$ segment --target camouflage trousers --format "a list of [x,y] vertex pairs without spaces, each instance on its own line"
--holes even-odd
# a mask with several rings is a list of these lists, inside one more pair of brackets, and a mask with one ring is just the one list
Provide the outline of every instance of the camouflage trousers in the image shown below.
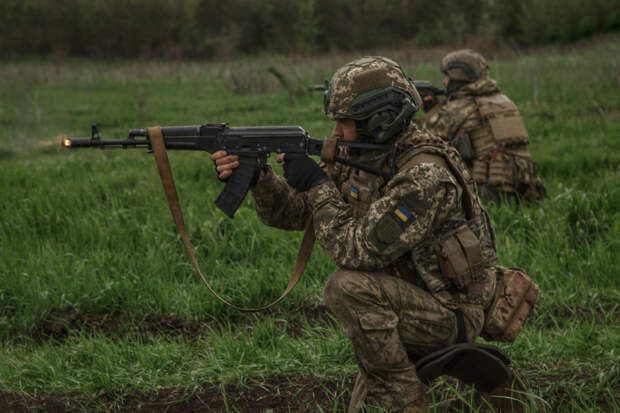
[[[366,403],[397,411],[424,397],[425,389],[417,374],[414,362],[420,357],[455,343],[458,331],[455,313],[444,306],[427,292],[406,281],[383,273],[346,270],[335,271],[324,288],[324,302],[342,325],[345,334],[352,342],[360,370],[347,412],[352,413],[359,411],[361,401],[365,399]],[[480,330],[471,325],[466,316],[465,323],[466,330]],[[473,341],[476,336],[468,334],[468,341]]]

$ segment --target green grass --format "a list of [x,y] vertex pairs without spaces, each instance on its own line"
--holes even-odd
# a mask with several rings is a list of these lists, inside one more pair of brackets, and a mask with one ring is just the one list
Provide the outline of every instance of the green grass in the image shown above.
[[[320,301],[322,286],[335,268],[317,245],[302,282],[276,311],[262,316],[240,315],[214,299],[195,275],[174,228],[152,157],[141,150],[103,150],[60,151],[56,145],[58,133],[86,136],[93,121],[99,122],[104,138],[124,138],[129,129],[154,125],[180,125],[227,121],[231,126],[300,124],[317,137],[331,134],[331,123],[321,115],[321,95],[299,92],[307,85],[321,82],[349,56],[291,62],[277,57],[227,63],[99,62],[76,60],[61,63],[19,62],[0,66],[0,229],[0,391],[94,397],[114,393],[112,403],[122,403],[123,395],[174,386],[195,391],[201,384],[213,382],[240,383],[281,374],[344,378],[357,371],[351,347],[338,328],[313,326],[299,338],[286,334],[286,313],[303,301]],[[521,55],[490,62],[492,75],[522,111],[532,140],[530,149],[549,192],[549,198],[531,207],[492,206],[489,211],[496,228],[500,263],[524,268],[541,287],[541,298],[527,326],[515,343],[501,345],[530,380],[534,392],[551,411],[620,411],[619,301],[620,235],[620,47],[615,41],[577,48]],[[302,235],[268,228],[257,220],[249,197],[232,221],[212,205],[221,187],[206,153],[170,153],[170,157],[191,238],[204,272],[217,290],[237,304],[256,307],[276,298],[287,283]],[[85,314],[129,314],[128,320],[165,313],[190,321],[232,323],[193,340],[162,335],[146,342],[121,333],[112,337],[90,331],[71,330],[66,341],[39,341],[32,338],[33,330],[53,309],[72,307]],[[394,54],[416,78],[441,82],[436,60],[425,62]],[[272,66],[286,77],[288,89],[268,69]]]

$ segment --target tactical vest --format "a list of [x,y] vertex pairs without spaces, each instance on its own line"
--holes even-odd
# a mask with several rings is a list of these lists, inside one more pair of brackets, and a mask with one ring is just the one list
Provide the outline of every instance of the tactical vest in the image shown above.
[[[422,163],[432,163],[448,169],[460,185],[459,192],[463,201],[462,211],[434,228],[428,236],[415,250],[404,256],[389,268],[389,272],[409,281],[428,291],[450,308],[456,308],[463,303],[489,305],[495,286],[495,275],[493,266],[496,260],[494,235],[491,228],[489,218],[476,195],[475,184],[457,152],[446,144],[439,138],[424,134],[418,134],[400,143],[396,162],[397,170],[401,171]],[[353,215],[357,218],[364,216],[372,203],[382,196],[387,181],[369,173],[350,169],[341,171],[346,178],[339,183],[341,191],[345,199],[352,207]]]
[[537,180],[534,166],[527,147],[529,139],[525,126],[516,106],[508,97],[500,93],[490,95],[473,97],[477,110],[473,110],[460,127],[468,134],[476,155],[473,161],[472,174],[477,184],[491,186],[503,192],[524,194]]

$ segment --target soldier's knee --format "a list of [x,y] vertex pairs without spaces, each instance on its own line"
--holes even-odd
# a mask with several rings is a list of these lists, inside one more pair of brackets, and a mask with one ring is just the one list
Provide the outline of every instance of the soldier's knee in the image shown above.
[[382,285],[378,280],[376,274],[367,272],[341,269],[338,269],[329,279],[324,289],[324,302],[331,311],[336,314],[344,312],[349,312],[353,309],[382,307],[386,304],[384,302]]
[[351,277],[351,271],[340,269],[332,274],[325,286],[323,292],[323,298],[325,303],[328,308],[332,309],[337,306],[342,302],[343,297],[347,295],[348,287],[350,283],[348,281]]

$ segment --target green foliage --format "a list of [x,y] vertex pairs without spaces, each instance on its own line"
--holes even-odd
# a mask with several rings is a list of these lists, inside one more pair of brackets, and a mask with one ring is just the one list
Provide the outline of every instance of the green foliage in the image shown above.
[[[549,0],[545,1],[525,0],[520,3],[520,8],[517,19],[518,30],[517,37],[525,43],[548,42],[564,42],[573,41],[597,33],[618,30],[620,26],[620,12],[617,2],[610,0],[596,0],[585,2],[574,0]],[[553,25],[549,21],[549,17],[553,15]]]
[[380,0],[306,0],[300,1],[278,0],[230,0],[226,2],[206,0],[60,0],[53,2],[42,0],[4,0],[0,6],[0,56],[10,57],[35,56],[137,57],[229,59],[239,55],[274,53],[297,55],[335,51],[394,49],[412,45],[463,45],[475,40],[498,44],[514,41],[525,44],[571,41],[596,34],[620,30],[620,13],[615,0],[594,0],[587,2],[556,0],[465,0],[459,1],[439,0],[431,2]]

